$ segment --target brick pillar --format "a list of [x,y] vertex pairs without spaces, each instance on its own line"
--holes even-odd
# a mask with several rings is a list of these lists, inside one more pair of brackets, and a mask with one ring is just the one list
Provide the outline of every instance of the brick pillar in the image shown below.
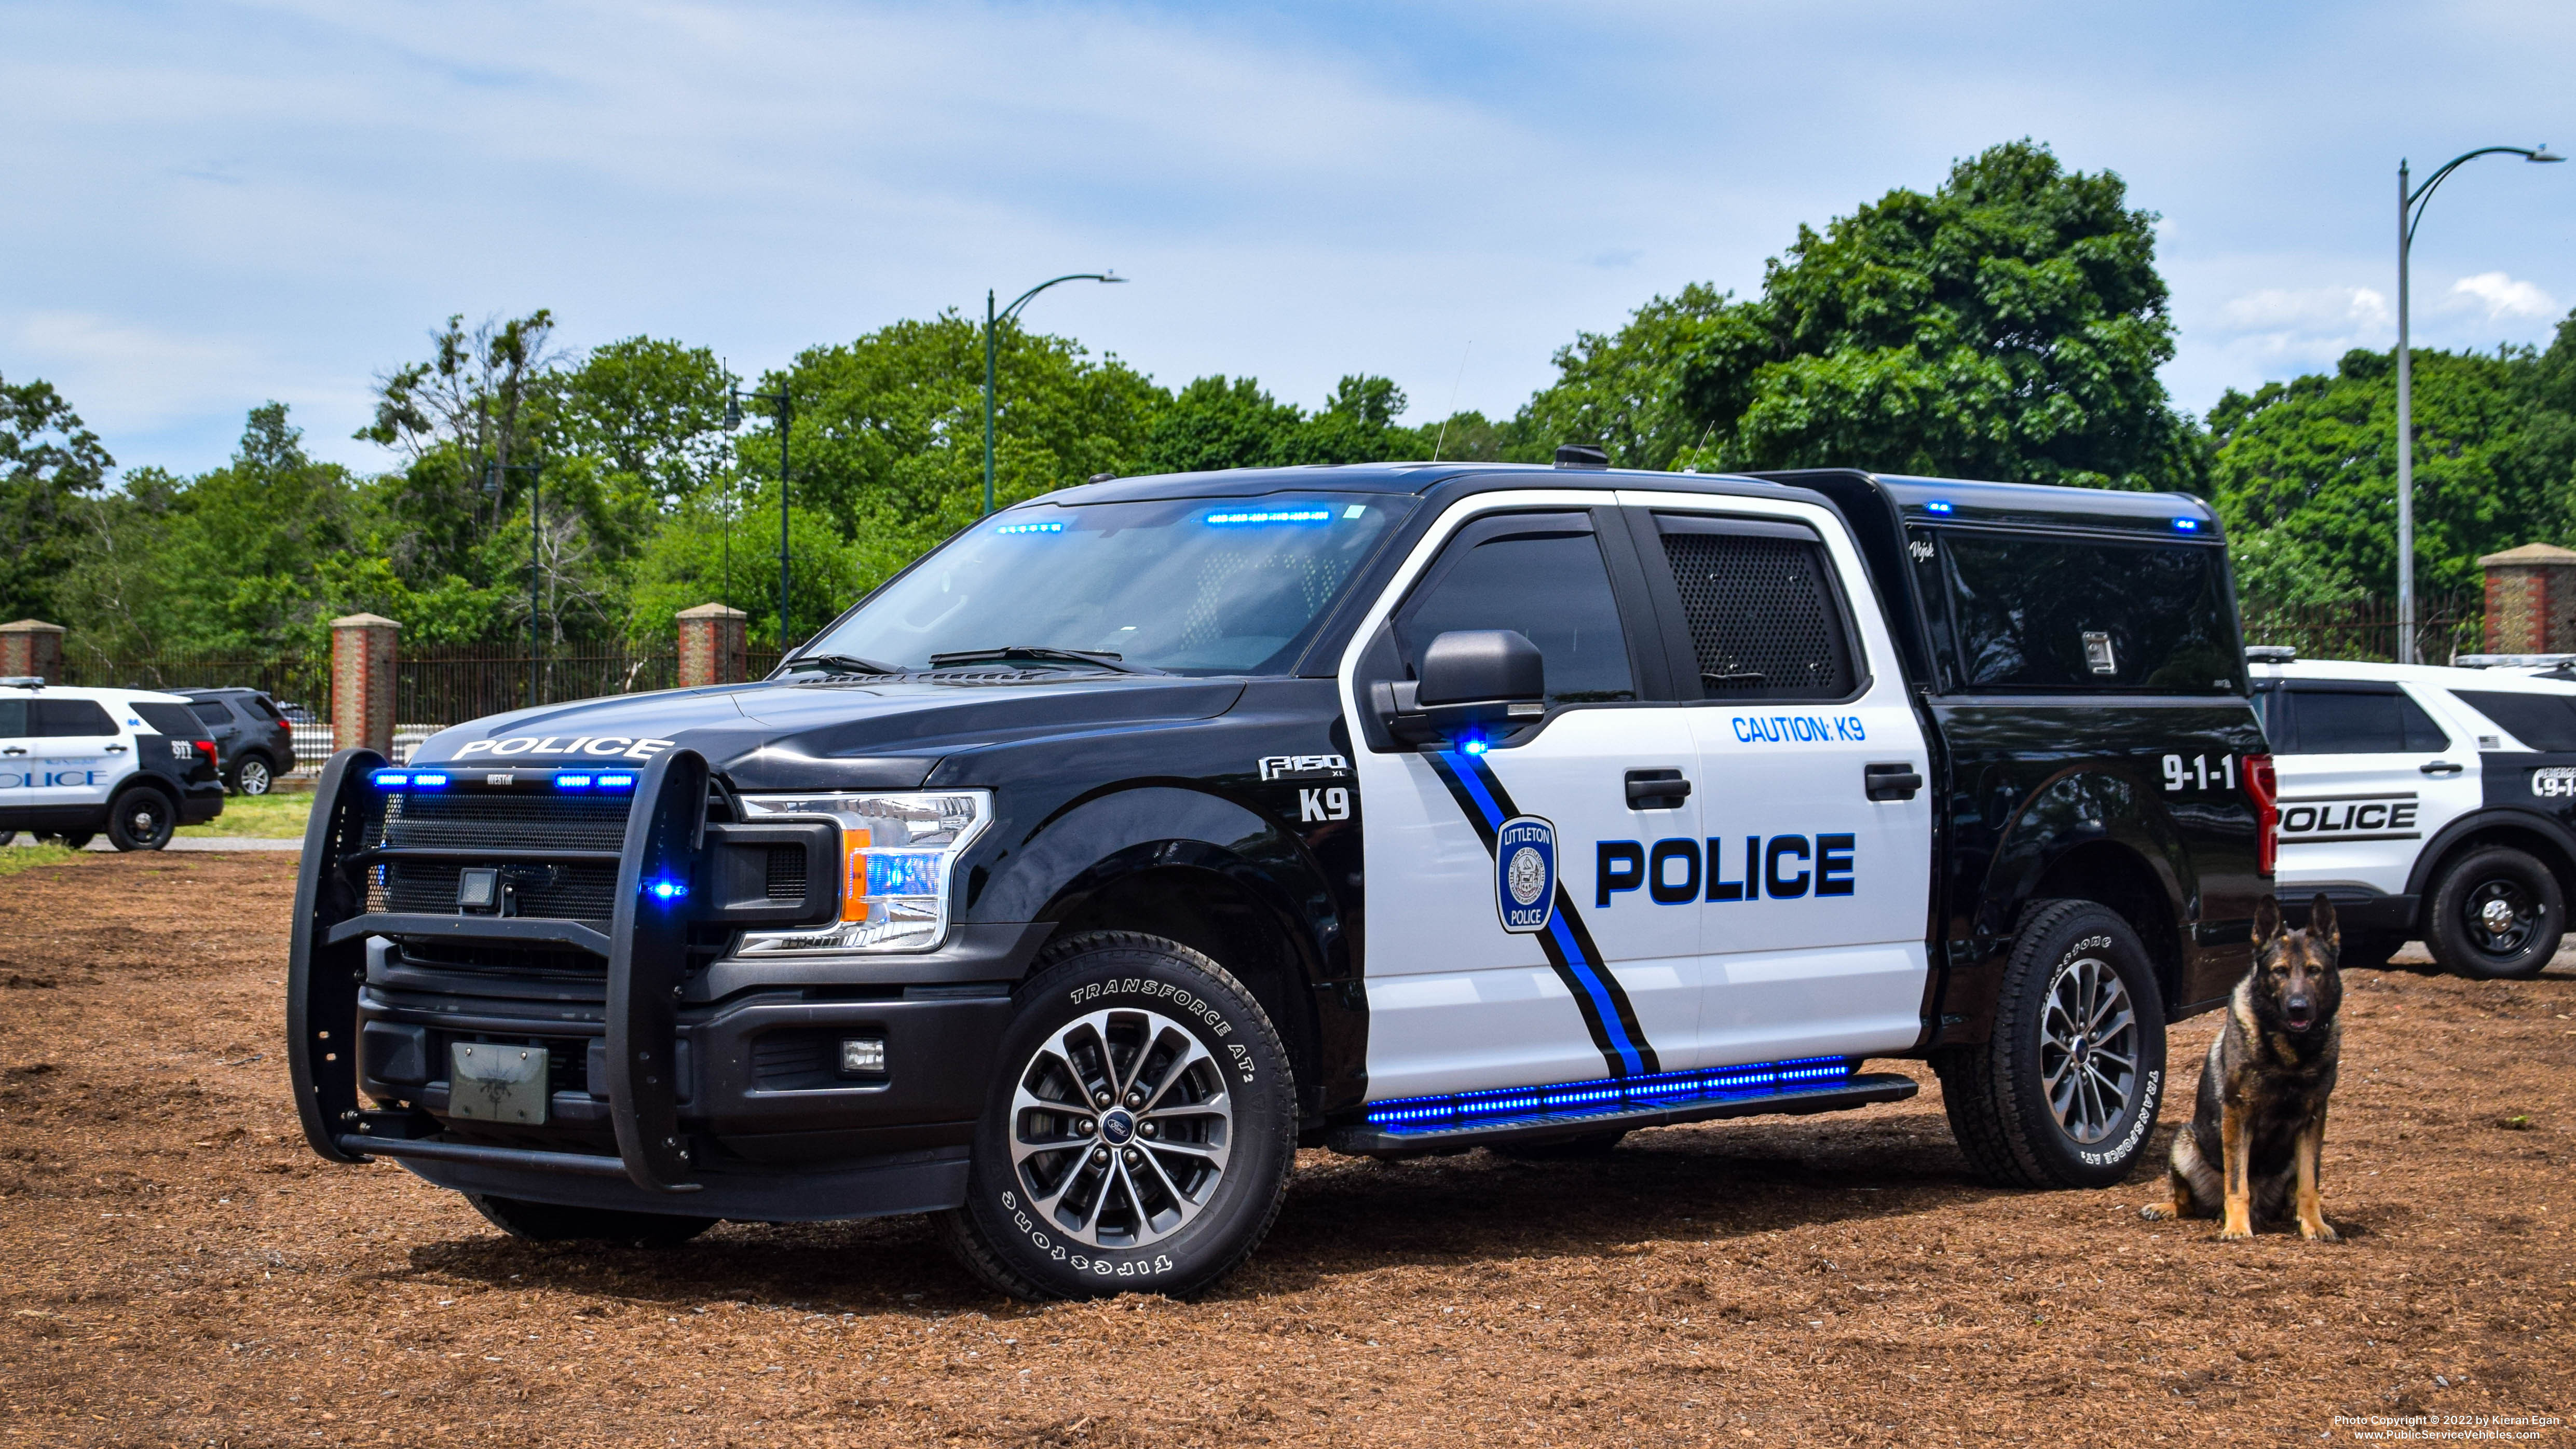
[[2576,653],[2576,551],[2536,542],[2477,560],[2484,574],[2484,631],[2486,652],[2497,654]]
[[678,684],[683,688],[742,682],[747,675],[746,612],[713,602],[679,612],[675,617],[678,635]]
[[62,683],[61,653],[65,630],[62,626],[31,619],[0,624],[0,677],[37,677],[54,684]]
[[390,756],[394,731],[394,686],[398,622],[370,614],[357,614],[332,620],[333,637],[331,714],[335,749],[362,747]]

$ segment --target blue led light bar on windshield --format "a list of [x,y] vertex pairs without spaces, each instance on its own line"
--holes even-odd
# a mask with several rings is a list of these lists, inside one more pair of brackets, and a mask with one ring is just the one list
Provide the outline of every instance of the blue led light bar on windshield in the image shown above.
[[1293,509],[1218,513],[1209,515],[1205,523],[1214,526],[1279,523],[1325,522],[1335,517],[1330,509]]
[[993,531],[999,534],[1016,534],[1061,533],[1066,525],[1060,521],[1010,524],[999,526]]

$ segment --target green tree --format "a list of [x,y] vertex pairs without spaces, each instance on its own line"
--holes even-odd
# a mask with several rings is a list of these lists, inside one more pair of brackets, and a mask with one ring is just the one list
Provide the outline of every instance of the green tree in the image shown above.
[[1804,226],[1787,254],[1766,264],[1762,296],[1741,301],[1703,285],[1646,304],[1617,335],[1586,334],[1558,354],[1559,382],[1538,394],[1516,422],[1511,451],[1528,457],[1568,440],[1598,443],[1624,466],[1758,468],[1831,465],[2089,486],[2193,487],[2201,464],[2189,421],[2173,411],[2155,372],[2174,350],[2165,286],[2153,266],[2153,214],[2127,208],[2125,185],[2115,174],[2067,172],[2046,148],[2021,140],[1957,163],[1932,195],[1901,188],[1816,232]]
[[72,560],[82,526],[75,500],[97,492],[115,461],[54,387],[40,379],[13,385],[0,376],[0,618],[42,617],[60,623],[57,583]]
[[[2250,395],[2230,390],[2211,411],[2211,488],[2231,536],[2240,586],[2248,596],[2287,602],[2316,602],[2395,594],[2395,355],[2357,350],[2343,356],[2336,371],[2267,384]],[[2551,384],[2539,359],[2527,349],[2504,348],[2493,354],[2414,351],[2415,515],[2418,585],[2427,592],[2457,592],[2477,585],[2476,557],[2523,543],[2564,538],[2569,520],[2569,418],[2546,403]],[[2576,350],[2563,327],[2558,346]]]
[[[1405,394],[1390,379],[1366,374],[1342,376],[1324,407],[1310,416],[1296,405],[1278,402],[1252,378],[1201,377],[1182,388],[1154,418],[1139,465],[1145,472],[1189,472],[1229,468],[1351,463],[1430,458],[1443,441],[1439,424],[1408,428],[1397,423],[1409,405]],[[1478,414],[1460,414],[1459,440],[1444,457],[1496,456],[1492,427]]]

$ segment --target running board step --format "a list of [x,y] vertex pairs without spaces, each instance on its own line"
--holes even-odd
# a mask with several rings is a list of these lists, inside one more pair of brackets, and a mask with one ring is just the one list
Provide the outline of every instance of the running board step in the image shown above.
[[1920,1088],[1913,1079],[1894,1073],[1852,1075],[1824,1085],[1720,1098],[1705,1098],[1668,1105],[1587,1113],[1559,1112],[1449,1127],[1391,1131],[1367,1122],[1334,1129],[1326,1135],[1326,1145],[1337,1152],[1381,1158],[1452,1152],[1502,1143],[1529,1144],[1593,1134],[1754,1115],[1800,1115],[1844,1110],[1913,1098]]

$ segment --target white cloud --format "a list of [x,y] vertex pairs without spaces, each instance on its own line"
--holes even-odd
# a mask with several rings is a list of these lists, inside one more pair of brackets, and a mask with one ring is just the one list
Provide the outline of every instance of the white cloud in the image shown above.
[[2482,306],[2488,318],[2555,318],[2562,310],[2559,303],[2533,283],[2513,279],[2506,272],[2494,271],[2462,278],[2452,284],[2451,295],[2454,305],[2469,307]]
[[15,350],[34,359],[33,373],[53,379],[93,428],[152,428],[237,396],[257,351],[234,340],[180,335],[93,314],[73,312],[40,312],[24,317],[10,332]]

